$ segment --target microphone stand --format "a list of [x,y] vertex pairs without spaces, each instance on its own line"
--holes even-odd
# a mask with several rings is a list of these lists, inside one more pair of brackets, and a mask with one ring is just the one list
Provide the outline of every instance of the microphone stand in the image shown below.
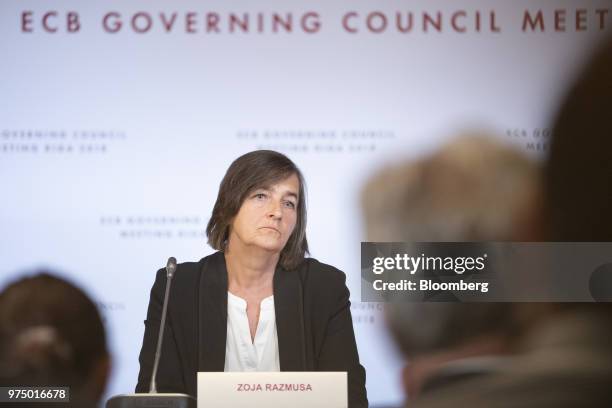
[[122,394],[114,396],[107,401],[106,408],[142,408],[156,406],[154,407],[173,408],[196,408],[196,402],[195,398],[187,394],[175,393],[157,393],[156,380],[157,372],[160,358],[167,312],[167,307],[172,279],[177,269],[177,263],[175,257],[169,257],[166,267],[166,273],[167,279],[159,332],[150,385],[149,393]]
[[176,260],[174,257],[170,257],[167,262],[166,271],[167,279],[163,306],[157,344],[153,368],[150,385],[149,393],[153,394],[157,394],[156,379],[161,352],[161,348],[163,340],[163,336],[167,312],[167,307],[172,279],[176,270]]

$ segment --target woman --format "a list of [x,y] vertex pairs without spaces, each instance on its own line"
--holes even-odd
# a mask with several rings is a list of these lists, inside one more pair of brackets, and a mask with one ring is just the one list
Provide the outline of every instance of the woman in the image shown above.
[[[305,231],[306,215],[303,176],[291,159],[277,152],[262,150],[245,154],[233,162],[221,183],[219,192],[207,230],[209,244],[219,251],[196,262],[180,264],[173,281],[162,353],[157,376],[157,390],[164,392],[182,392],[196,396],[196,372],[202,371],[348,371],[349,407],[367,406],[364,369],[360,364],[353,331],[348,289],[345,284],[345,274],[335,268],[305,257],[308,249]],[[140,361],[140,372],[136,392],[148,391],[167,275],[163,269],[158,272],[151,294]]]

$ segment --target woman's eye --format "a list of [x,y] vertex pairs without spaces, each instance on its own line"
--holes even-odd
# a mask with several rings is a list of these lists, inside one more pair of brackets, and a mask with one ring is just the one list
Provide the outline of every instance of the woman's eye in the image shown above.
[[266,198],[266,195],[262,193],[258,193],[254,195],[254,199],[255,198],[259,200],[262,200]]
[[292,209],[295,209],[295,203],[294,203],[290,201],[286,201],[285,203],[285,207]]

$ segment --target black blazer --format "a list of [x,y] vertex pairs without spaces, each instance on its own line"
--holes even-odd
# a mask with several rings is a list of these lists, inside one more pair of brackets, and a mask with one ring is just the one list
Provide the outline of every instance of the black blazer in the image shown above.
[[[337,269],[308,257],[296,270],[287,271],[278,265],[273,280],[273,289],[281,371],[348,371],[348,398],[350,407],[364,407],[368,405],[365,386],[365,370],[360,364],[353,330],[348,290],[345,284],[345,274]],[[157,388],[159,392],[180,392],[196,396],[198,371],[224,371],[227,328],[227,299],[228,281],[224,253],[217,252],[198,261],[179,264],[172,283],[163,346],[157,377]],[[159,328],[166,281],[166,269],[159,269],[151,292],[142,347],[139,358],[140,370],[136,392],[148,392]]]

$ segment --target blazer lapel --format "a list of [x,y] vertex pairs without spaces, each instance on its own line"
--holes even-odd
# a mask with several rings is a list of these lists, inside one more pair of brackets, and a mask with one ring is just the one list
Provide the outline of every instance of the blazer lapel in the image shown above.
[[305,369],[302,359],[304,349],[303,340],[303,316],[300,312],[303,301],[299,279],[298,271],[287,271],[278,266],[275,272],[273,283],[273,288],[280,363],[281,371],[303,371]]
[[199,371],[224,371],[227,330],[227,297],[228,283],[224,255],[221,251],[207,257],[202,266],[199,287],[199,313],[198,352],[198,365]]

